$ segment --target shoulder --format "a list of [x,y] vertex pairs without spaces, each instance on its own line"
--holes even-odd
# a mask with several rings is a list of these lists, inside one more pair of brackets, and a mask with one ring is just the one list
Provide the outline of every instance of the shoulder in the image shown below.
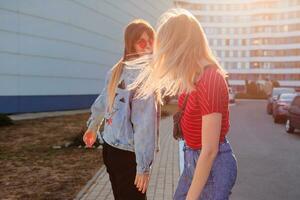
[[219,80],[220,79],[224,79],[225,81],[225,75],[223,71],[222,73],[222,70],[217,67],[210,67],[205,70],[200,78],[200,80],[205,81],[207,81],[212,82],[210,81],[215,81],[215,79]]
[[219,90],[226,89],[227,87],[226,76],[222,70],[216,67],[210,67],[205,70],[199,79],[197,83],[197,90],[201,92],[206,92],[214,90]]

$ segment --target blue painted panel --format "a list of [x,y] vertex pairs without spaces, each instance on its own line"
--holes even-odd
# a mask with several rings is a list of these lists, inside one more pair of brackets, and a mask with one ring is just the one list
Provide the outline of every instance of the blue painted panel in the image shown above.
[[55,95],[53,96],[0,96],[0,113],[7,113],[5,114],[16,113],[38,112],[53,111],[69,110],[80,109],[85,109],[90,108],[91,105],[97,97],[99,95]]

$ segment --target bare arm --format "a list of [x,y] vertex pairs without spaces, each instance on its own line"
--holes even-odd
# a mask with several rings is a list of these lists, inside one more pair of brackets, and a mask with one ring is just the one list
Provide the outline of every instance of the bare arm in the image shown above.
[[193,178],[192,183],[189,190],[187,195],[187,199],[190,200],[198,199],[207,181],[214,161],[217,155],[219,146],[219,141],[221,129],[222,113],[211,113],[203,116],[202,121],[202,149],[199,157],[197,162]]

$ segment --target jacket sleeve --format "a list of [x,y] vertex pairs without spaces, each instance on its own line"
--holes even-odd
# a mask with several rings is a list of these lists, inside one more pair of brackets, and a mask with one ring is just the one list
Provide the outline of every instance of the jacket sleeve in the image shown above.
[[90,108],[91,112],[90,116],[87,122],[87,125],[88,129],[94,131],[95,133],[100,125],[101,121],[105,112],[106,107],[107,95],[107,87],[110,74],[111,73],[107,73],[107,74],[104,87],[102,91],[98,97],[96,99]]
[[131,102],[131,121],[133,125],[134,142],[135,154],[136,154],[137,172],[138,174],[149,173],[152,162],[153,162],[155,149],[155,138],[156,130],[155,126],[157,114],[155,100],[154,96],[151,96],[145,99],[139,99],[133,98]]

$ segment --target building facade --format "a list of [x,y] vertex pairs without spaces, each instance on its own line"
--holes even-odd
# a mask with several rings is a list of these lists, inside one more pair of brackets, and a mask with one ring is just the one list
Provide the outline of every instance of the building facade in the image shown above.
[[263,83],[266,79],[279,81],[280,86],[289,87],[300,89],[300,0],[224,0],[220,1],[198,0],[176,0],[175,5],[189,10],[198,18],[206,33],[210,44],[221,65],[229,72],[229,81],[230,85],[238,90],[243,90],[245,85],[246,80],[259,82]]
[[162,13],[173,6],[173,0],[83,0],[25,0],[0,0],[0,113],[18,113],[77,109],[88,108],[102,89],[106,72],[121,58],[123,45],[123,29],[132,20],[136,18],[142,18],[154,25]]

